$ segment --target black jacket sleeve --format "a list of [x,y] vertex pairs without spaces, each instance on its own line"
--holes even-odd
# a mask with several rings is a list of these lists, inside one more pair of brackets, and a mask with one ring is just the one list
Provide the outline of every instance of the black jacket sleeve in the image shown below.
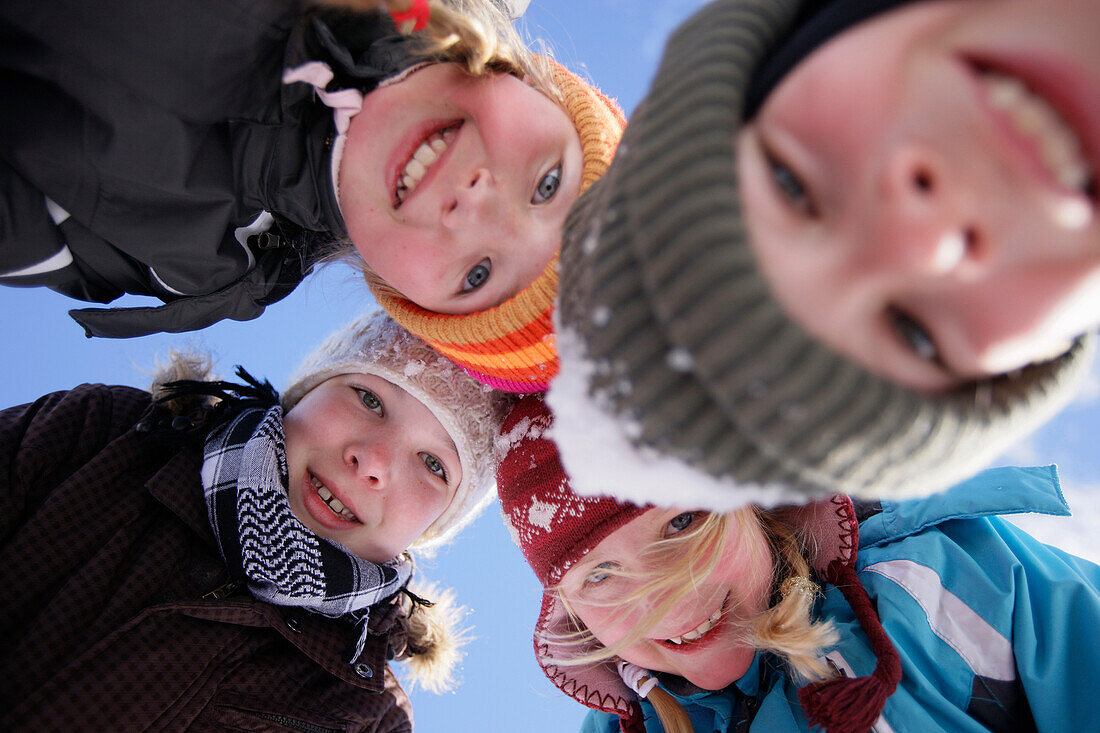
[[118,297],[122,291],[83,267],[70,248],[66,235],[75,238],[95,237],[72,220],[62,208],[48,201],[46,196],[5,162],[0,159],[0,284],[19,287],[44,286],[71,297],[96,302],[108,302]]

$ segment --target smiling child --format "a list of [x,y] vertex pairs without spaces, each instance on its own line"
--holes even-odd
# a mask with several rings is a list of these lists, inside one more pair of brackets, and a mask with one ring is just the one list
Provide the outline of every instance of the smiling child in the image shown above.
[[[550,393],[561,451],[578,493],[666,504],[675,500],[668,488],[685,464],[715,479],[693,482],[693,502],[721,511],[755,498],[831,494],[898,497],[940,490],[974,473],[1063,406],[1086,375],[1100,310],[1100,223],[1097,194],[1100,64],[1092,38],[1100,31],[1100,6],[1088,1],[1048,4],[1039,0],[722,0],[709,4],[673,34],[650,92],[634,113],[613,166],[573,207],[563,241],[558,319],[561,372]],[[638,480],[619,483],[602,471],[611,449],[617,466],[637,466]]]
[[492,495],[491,445],[504,408],[501,399],[378,312],[349,323],[307,358],[283,394],[239,371],[246,384],[178,379],[158,386],[159,398],[134,388],[85,385],[0,412],[6,484],[0,495],[0,579],[12,588],[0,605],[0,667],[7,680],[0,691],[0,724],[5,729],[62,729],[76,720],[89,729],[148,729],[272,728],[411,731],[409,701],[388,665],[389,659],[406,660],[415,680],[434,690],[447,689],[461,640],[446,593],[437,606],[408,590],[414,556],[433,553],[476,517]]

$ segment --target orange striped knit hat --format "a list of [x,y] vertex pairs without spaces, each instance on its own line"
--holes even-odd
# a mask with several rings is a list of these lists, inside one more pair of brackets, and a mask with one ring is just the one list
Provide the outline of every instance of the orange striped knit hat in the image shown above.
[[[544,392],[559,369],[551,317],[558,288],[558,258],[556,254],[544,271],[529,285],[504,303],[484,311],[460,315],[439,314],[416,305],[373,273],[368,273],[366,279],[378,303],[401,325],[457,364],[478,380],[496,389],[521,393]],[[618,104],[556,62],[550,60],[550,76],[561,95],[563,108],[573,121],[581,140],[583,162],[581,193],[605,173],[627,122]]]

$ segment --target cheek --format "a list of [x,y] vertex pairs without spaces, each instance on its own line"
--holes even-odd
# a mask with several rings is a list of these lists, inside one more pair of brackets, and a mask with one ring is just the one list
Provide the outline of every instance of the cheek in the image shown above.
[[289,460],[293,461],[295,457],[306,452],[311,443],[318,441],[319,437],[318,433],[325,423],[316,420],[310,402],[303,400],[292,410],[285,414],[283,424],[285,447]]
[[605,646],[611,646],[616,644],[624,638],[629,631],[636,614],[629,613],[625,615],[613,606],[603,606],[574,604],[574,610],[586,628]]
[[[742,607],[744,616],[750,617],[766,609],[769,596],[773,570],[773,562],[770,548],[762,530],[754,525],[750,530],[740,537],[740,541],[729,539],[724,549],[716,573],[716,579],[720,585],[728,586],[733,590]],[[731,528],[734,533],[738,530]]]
[[[436,310],[448,291],[439,254],[421,235],[412,229],[387,220],[367,237],[353,240],[357,251],[367,265],[385,282],[410,300],[430,310]],[[365,240],[366,246],[360,245]]]
[[409,543],[417,538],[441,516],[449,504],[449,494],[432,485],[430,480],[421,480],[415,476],[415,468],[400,479],[410,490],[403,492],[397,496],[401,502],[399,521],[403,532],[409,536]]
[[373,267],[377,267],[375,261],[384,258],[387,253],[400,244],[400,225],[391,215],[389,209],[383,209],[383,203],[375,200],[379,194],[373,194],[363,185],[358,184],[356,175],[342,176],[339,200],[341,210],[349,236],[359,254]]

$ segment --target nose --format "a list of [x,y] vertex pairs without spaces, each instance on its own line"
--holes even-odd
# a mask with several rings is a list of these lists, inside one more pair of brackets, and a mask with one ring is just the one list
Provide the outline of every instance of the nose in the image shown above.
[[442,214],[442,222],[445,227],[455,232],[473,230],[484,232],[495,226],[499,226],[505,223],[507,213],[501,184],[489,169],[484,167],[477,167],[461,178],[455,188],[453,196],[445,202]]
[[929,278],[949,277],[964,280],[978,279],[996,262],[998,251],[990,228],[982,221],[982,213],[970,187],[939,154],[925,147],[909,144],[894,149],[886,161],[881,177],[878,194],[865,199],[871,211],[862,212],[874,223],[863,255],[868,265],[883,272],[906,278],[918,277]]
[[345,450],[344,457],[345,464],[360,481],[370,488],[380,490],[387,488],[390,482],[393,460],[392,452],[384,443],[360,441],[349,444]]

